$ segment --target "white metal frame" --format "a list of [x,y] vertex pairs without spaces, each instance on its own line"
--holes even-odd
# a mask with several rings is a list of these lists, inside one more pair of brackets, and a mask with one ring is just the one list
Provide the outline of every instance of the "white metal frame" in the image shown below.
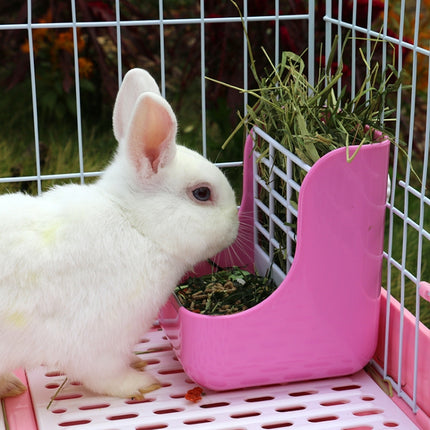
[[[159,19],[135,20],[122,20],[120,14],[120,0],[115,0],[116,21],[108,21],[78,22],[76,16],[76,7],[75,0],[71,0],[72,20],[68,22],[37,23],[32,21],[32,0],[27,0],[27,23],[15,24],[0,24],[0,31],[15,30],[28,30],[30,71],[32,95],[34,135],[36,154],[36,175],[32,176],[16,178],[0,178],[0,182],[37,181],[39,194],[43,191],[41,184],[43,180],[80,178],[81,183],[85,182],[86,177],[100,176],[100,172],[85,172],[83,160],[84,156],[82,140],[82,119],[80,95],[80,82],[78,62],[77,33],[77,28],[100,27],[111,27],[116,28],[117,40],[118,86],[121,85],[123,75],[122,60],[121,29],[127,26],[147,26],[156,25],[160,26],[161,92],[165,97],[166,89],[165,57],[164,42],[164,30],[165,26],[194,24],[200,28],[201,56],[201,103],[203,108],[201,117],[202,125],[202,154],[206,156],[207,152],[206,131],[206,109],[205,46],[205,25],[211,23],[228,23],[241,22],[241,16],[205,18],[205,5],[204,0],[200,0],[200,17],[184,19],[166,19],[163,15],[163,0],[159,0]],[[33,29],[45,29],[71,28],[73,32],[74,48],[74,60],[77,116],[76,121],[80,168],[78,173],[47,175],[42,175],[40,170],[39,129],[39,123],[37,102],[38,92],[37,88],[33,39]],[[308,33],[309,40],[312,39],[314,28],[314,1],[309,1],[309,14],[281,15],[279,11],[279,0],[275,0],[275,14],[263,16],[248,16],[247,7],[247,1],[244,2],[244,8],[242,12],[245,26],[250,22],[275,21],[275,35],[274,40],[276,51],[274,62],[277,63],[279,59],[279,23],[288,20],[305,20],[309,22]],[[246,36],[244,35],[243,63],[248,65],[248,52],[246,48]],[[241,165],[241,161],[234,161],[225,163],[221,167],[232,167]],[[248,72],[245,67],[244,76],[244,89],[248,89]],[[309,49],[309,59],[314,57],[313,44]],[[313,78],[313,67],[311,67],[309,73],[311,81]],[[246,109],[247,95],[244,94],[244,109]]]

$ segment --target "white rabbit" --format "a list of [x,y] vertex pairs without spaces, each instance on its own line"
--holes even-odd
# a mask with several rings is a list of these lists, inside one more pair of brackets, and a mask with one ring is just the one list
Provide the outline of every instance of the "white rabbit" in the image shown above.
[[233,190],[220,170],[196,152],[175,144],[177,122],[171,107],[160,95],[157,84],[148,73],[140,69],[132,69],[125,77],[116,100],[113,118],[114,134],[119,143],[117,153],[99,181],[91,185],[68,185],[56,187],[37,198],[19,193],[0,196],[0,398],[21,393],[25,388],[11,372],[18,367],[30,368],[42,364],[65,372],[71,380],[78,380],[93,392],[121,397],[142,397],[144,393],[159,387],[157,380],[147,372],[141,371],[142,363],[132,352],[133,347],[143,333],[149,329],[180,278],[198,262],[212,256],[233,242],[238,230],[237,209]]

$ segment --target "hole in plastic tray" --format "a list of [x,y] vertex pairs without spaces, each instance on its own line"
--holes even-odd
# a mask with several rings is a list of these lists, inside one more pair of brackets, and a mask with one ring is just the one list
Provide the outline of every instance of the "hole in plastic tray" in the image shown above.
[[361,386],[356,384],[351,384],[349,385],[344,385],[340,386],[332,387],[332,390],[337,391],[345,391],[357,389],[361,388]]
[[214,418],[198,418],[200,419],[188,420],[184,421],[183,423],[187,425],[196,425],[200,424],[209,423],[214,421]]
[[161,375],[169,375],[173,374],[184,373],[184,370],[181,368],[178,368],[174,369],[170,369],[160,370],[157,372]]
[[267,424],[262,426],[262,429],[274,429],[290,427],[294,425],[293,423],[289,422],[280,422],[282,423]]
[[169,426],[166,424],[150,424],[152,425],[142,426],[136,427],[136,430],[157,430],[166,428]]
[[58,395],[55,397],[55,401],[61,401],[66,400],[75,399],[83,397],[83,395],[78,393],[72,393],[68,394]]
[[168,414],[176,413],[184,411],[184,408],[170,408],[168,409],[162,409],[153,411],[154,413],[159,415]]
[[112,421],[121,420],[130,419],[138,417],[138,414],[132,413],[127,414],[116,415],[105,417],[109,420]]
[[230,403],[228,402],[216,402],[212,403],[209,403],[201,405],[199,406],[202,408],[214,408],[226,406],[230,405]]
[[365,410],[353,412],[353,415],[356,416],[366,416],[373,415],[382,414],[384,411],[380,409],[368,409],[370,410]]
[[67,409],[58,408],[51,411],[51,412],[55,414],[61,414],[67,412]]
[[299,397],[311,395],[316,394],[319,392],[315,390],[307,390],[305,391],[301,391],[289,393],[289,396],[295,397]]
[[180,399],[185,397],[185,393],[179,393],[177,394],[170,394],[169,397],[173,399]]
[[60,385],[61,384],[53,383],[49,383],[51,384],[47,384],[44,386],[48,389],[55,389],[59,387]]
[[80,406],[79,409],[82,410],[88,410],[101,409],[109,407],[111,405],[108,403],[99,403],[97,404]]
[[248,398],[244,400],[247,402],[260,402],[265,401],[272,400],[275,398],[271,396],[260,396],[262,397],[258,397]]
[[329,421],[333,421],[338,419],[339,417],[334,415],[330,415],[328,416],[324,416],[312,418],[308,418],[308,421],[312,423],[317,423]]
[[83,425],[91,423],[91,420],[85,419],[84,420],[80,420],[68,421],[57,424],[61,427],[70,427],[74,426]]
[[[173,348],[169,345],[158,345],[160,346],[155,346],[148,349],[149,350],[144,351],[145,354],[152,353],[158,353],[162,352],[171,351],[172,349]],[[139,355],[140,355],[138,351],[136,354]]]
[[371,426],[365,426],[359,425],[361,426],[356,426],[352,427],[342,428],[342,430],[373,430],[373,427]]
[[238,419],[253,417],[261,415],[261,413],[260,412],[252,411],[248,411],[250,412],[246,412],[235,414],[230,415],[231,418]]
[[279,412],[283,413],[287,412],[291,412],[298,411],[306,409],[306,407],[301,405],[292,405],[294,406],[290,406],[282,408],[277,408],[276,411]]
[[372,401],[376,399],[372,396],[368,395],[365,395],[360,398],[364,401]]
[[388,422],[384,422],[383,425],[386,427],[392,428],[400,426],[399,425],[399,424],[395,422],[391,422],[392,421]]
[[320,402],[320,405],[325,407],[334,406],[350,403],[350,400],[341,399],[339,400],[334,400],[322,402]]
[[156,359],[146,359],[148,360],[143,360],[145,361],[147,365],[152,365],[161,363],[160,362],[160,360]]
[[49,377],[53,377],[64,376],[65,374],[59,371],[50,371],[44,374],[46,375],[44,376]]

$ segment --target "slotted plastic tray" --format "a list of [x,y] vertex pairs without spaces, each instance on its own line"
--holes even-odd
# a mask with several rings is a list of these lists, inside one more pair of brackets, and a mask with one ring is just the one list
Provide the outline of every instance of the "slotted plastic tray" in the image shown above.
[[184,372],[163,332],[159,329],[148,333],[136,347],[136,351],[145,353],[139,356],[148,361],[147,369],[157,376],[164,387],[147,395],[144,401],[136,402],[91,394],[79,384],[67,383],[50,405],[51,398],[67,376],[42,367],[27,373],[38,430],[49,430],[69,428],[85,430],[120,430],[188,429],[245,430],[288,428],[297,429],[364,430],[393,428],[409,430],[418,429],[365,372],[361,371],[351,376],[298,383],[283,384],[220,392],[205,390],[205,394],[199,402],[193,403],[184,398],[185,393],[196,385]]

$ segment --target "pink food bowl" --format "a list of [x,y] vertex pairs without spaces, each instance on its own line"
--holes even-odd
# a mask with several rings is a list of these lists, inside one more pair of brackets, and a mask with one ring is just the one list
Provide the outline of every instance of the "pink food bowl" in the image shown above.
[[[351,163],[346,161],[345,147],[324,156],[310,168],[301,186],[298,205],[297,244],[292,266],[274,293],[255,307],[233,315],[212,316],[197,314],[185,309],[173,295],[160,313],[160,323],[171,343],[186,373],[198,384],[213,390],[226,390],[253,386],[346,375],[362,369],[374,354],[377,342],[388,162],[390,142],[385,140],[378,143],[363,146]],[[253,140],[250,136],[245,144],[243,197],[239,215],[241,223],[240,238],[233,246],[234,252],[226,249],[216,261],[224,261],[227,267],[234,264],[253,268],[255,258],[253,213],[255,209],[254,195],[259,189],[254,184]],[[239,261],[231,261],[233,255]]]

